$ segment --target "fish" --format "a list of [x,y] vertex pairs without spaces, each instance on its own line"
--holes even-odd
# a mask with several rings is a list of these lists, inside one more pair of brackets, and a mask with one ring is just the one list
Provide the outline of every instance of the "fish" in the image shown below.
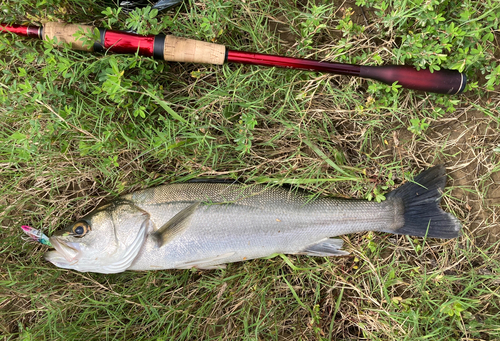
[[335,237],[347,234],[372,231],[431,238],[454,238],[460,235],[461,225],[458,219],[439,206],[446,181],[445,166],[438,165],[426,170],[386,195],[386,200],[379,202],[364,200],[334,198],[325,196],[312,199],[310,194],[277,186],[233,184],[205,181],[168,184],[142,190],[121,196],[115,200],[96,209],[81,219],[54,233],[49,241],[56,250],[45,253],[45,259],[58,267],[80,271],[110,274],[128,270],[201,269],[213,269],[222,268],[229,263],[267,257],[277,254],[291,254],[323,257],[349,255],[342,247],[343,240]]

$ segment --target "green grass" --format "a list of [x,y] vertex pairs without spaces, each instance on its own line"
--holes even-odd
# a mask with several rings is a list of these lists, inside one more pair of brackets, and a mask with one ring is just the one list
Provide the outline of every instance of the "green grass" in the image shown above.
[[[2,21],[21,23],[61,20],[123,29],[138,23],[143,34],[161,32],[223,44],[234,49],[365,64],[405,64],[461,69],[470,79],[465,95],[453,97],[396,89],[358,78],[240,65],[211,66],[160,62],[137,56],[91,54],[54,48],[48,43],[2,34],[0,38],[0,334],[5,340],[72,339],[231,340],[322,340],[337,339],[402,340],[494,340],[500,338],[500,225],[499,83],[500,79],[500,3],[493,1],[386,1],[370,0],[345,3],[325,1],[190,1],[153,19],[150,13],[130,17],[112,10],[103,14],[106,4],[80,0],[21,1],[0,3]],[[376,233],[343,236],[351,256],[339,258],[289,256],[231,264],[225,270],[136,272],[108,275],[72,272],[56,268],[42,259],[45,247],[23,241],[20,225],[30,225],[49,234],[92,210],[100,202],[137,189],[197,177],[221,177],[245,181],[295,185],[315,193],[358,198],[376,198],[428,166],[445,162],[450,176],[442,205],[463,222],[463,235],[457,240],[427,240]]]

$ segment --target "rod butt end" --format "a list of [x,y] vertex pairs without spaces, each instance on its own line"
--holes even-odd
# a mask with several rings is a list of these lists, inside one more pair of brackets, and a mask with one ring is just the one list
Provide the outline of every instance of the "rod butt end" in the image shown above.
[[461,87],[460,85],[459,89],[456,94],[459,94],[463,92],[467,84],[467,78],[465,74],[461,73]]

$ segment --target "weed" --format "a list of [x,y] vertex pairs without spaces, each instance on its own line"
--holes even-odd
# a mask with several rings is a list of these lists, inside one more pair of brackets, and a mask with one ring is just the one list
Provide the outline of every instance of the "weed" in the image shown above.
[[[404,64],[435,70],[450,68],[464,71],[469,78],[465,95],[458,97],[417,92],[354,77],[242,65],[213,66],[162,62],[136,55],[92,54],[8,34],[0,34],[0,332],[7,339],[32,339],[285,340],[357,339],[384,340],[462,339],[491,340],[500,338],[499,245],[499,175],[500,169],[498,29],[500,10],[499,1],[365,0],[344,4],[325,1],[188,1],[164,13],[145,8],[126,15],[110,2],[45,0],[39,1],[18,0],[1,2],[2,22],[25,24],[60,20],[148,34],[162,33],[223,44],[234,49],[367,65]],[[23,242],[19,226],[29,224],[49,235],[118,195],[168,182],[182,181],[197,177],[219,177],[272,184],[286,184],[312,192],[311,201],[319,195],[378,200],[428,166],[440,163],[446,164],[449,177],[443,196],[443,206],[463,223],[463,236],[451,241],[396,236],[377,232],[342,236],[348,257],[324,258],[291,255],[231,264],[226,269],[209,271],[186,270],[135,272],[107,275],[74,272],[56,268],[42,259],[46,247]],[[80,32],[80,38],[90,42],[95,32]]]
[[417,118],[413,118],[415,119],[410,119],[410,121],[411,125],[408,128],[408,130],[414,134],[419,135],[420,135],[426,131],[429,126],[429,123],[426,123],[424,118],[421,120]]

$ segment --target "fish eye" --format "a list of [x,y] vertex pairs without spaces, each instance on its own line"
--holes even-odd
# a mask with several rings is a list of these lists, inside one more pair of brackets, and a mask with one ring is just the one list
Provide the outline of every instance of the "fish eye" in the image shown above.
[[82,237],[86,234],[91,230],[90,226],[87,222],[83,221],[79,221],[75,223],[72,228],[72,232],[75,237]]

